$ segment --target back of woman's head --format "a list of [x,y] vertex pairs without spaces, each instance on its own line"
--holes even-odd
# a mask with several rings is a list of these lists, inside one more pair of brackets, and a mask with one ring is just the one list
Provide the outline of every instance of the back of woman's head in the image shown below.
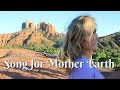
[[70,24],[68,27],[64,43],[63,47],[60,52],[59,58],[64,61],[68,60],[69,59],[72,61],[74,61],[77,57],[82,55],[83,49],[83,45],[80,43],[84,42],[82,41],[85,40],[90,43],[90,38],[95,28],[96,22],[95,24],[94,18],[86,15],[82,16],[79,16],[74,19]]

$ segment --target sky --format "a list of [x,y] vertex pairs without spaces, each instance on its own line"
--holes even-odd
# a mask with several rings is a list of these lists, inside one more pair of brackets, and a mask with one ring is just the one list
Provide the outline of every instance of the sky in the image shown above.
[[38,23],[39,22],[44,22],[52,24],[56,29],[56,31],[57,31],[61,33],[65,33],[65,31],[70,22],[75,18],[80,15],[86,15],[86,14],[91,16],[95,18],[97,25],[97,33],[99,37],[104,36],[120,31],[120,11],[0,11],[0,34],[12,33],[21,30],[22,26],[23,25],[21,24],[27,20],[33,21],[36,26]]

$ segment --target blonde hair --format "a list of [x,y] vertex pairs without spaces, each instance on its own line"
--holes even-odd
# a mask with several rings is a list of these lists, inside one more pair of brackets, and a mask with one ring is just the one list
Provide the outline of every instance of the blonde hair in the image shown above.
[[95,21],[94,18],[86,15],[82,16],[79,16],[72,21],[68,27],[68,28],[64,42],[63,48],[62,48],[60,52],[59,57],[62,61],[67,61],[69,59],[72,61],[74,61],[77,57],[82,55],[83,49],[83,48],[81,44],[83,40],[85,40],[89,42],[90,44],[90,40],[91,36],[92,35],[95,28],[95,24],[96,25],[94,21]]

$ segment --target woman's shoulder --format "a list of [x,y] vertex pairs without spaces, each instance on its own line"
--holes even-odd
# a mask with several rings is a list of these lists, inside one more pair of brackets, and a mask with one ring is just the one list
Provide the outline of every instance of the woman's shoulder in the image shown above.
[[[82,57],[78,57],[75,61],[76,62],[82,62],[81,66],[82,64],[82,68],[79,63],[78,66],[80,68],[73,68],[71,74],[69,75],[68,76],[69,79],[91,79],[100,78],[103,76],[99,74],[101,73],[98,74],[98,73],[95,68],[91,66],[91,65],[88,61],[88,59],[83,56]],[[99,76],[99,77],[98,78],[98,76]]]
[[83,56],[78,56],[75,60],[75,62],[88,62],[87,58]]
[[75,61],[75,62],[79,62],[80,63],[76,66],[79,68],[73,68],[71,74],[70,73],[69,78],[77,78],[75,79],[80,78],[78,79],[82,78],[80,79],[84,78],[82,79],[91,78],[93,77],[93,73],[94,73],[92,69],[91,67],[90,69],[88,62],[87,63],[88,60],[82,56],[83,57],[78,57]]

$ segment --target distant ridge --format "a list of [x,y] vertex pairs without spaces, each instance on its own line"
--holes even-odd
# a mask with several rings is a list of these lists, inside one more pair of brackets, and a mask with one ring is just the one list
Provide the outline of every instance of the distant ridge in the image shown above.
[[98,41],[98,45],[100,48],[105,47],[112,48],[113,49],[117,48],[115,49],[120,48],[120,32],[117,32],[106,36],[100,37]]

